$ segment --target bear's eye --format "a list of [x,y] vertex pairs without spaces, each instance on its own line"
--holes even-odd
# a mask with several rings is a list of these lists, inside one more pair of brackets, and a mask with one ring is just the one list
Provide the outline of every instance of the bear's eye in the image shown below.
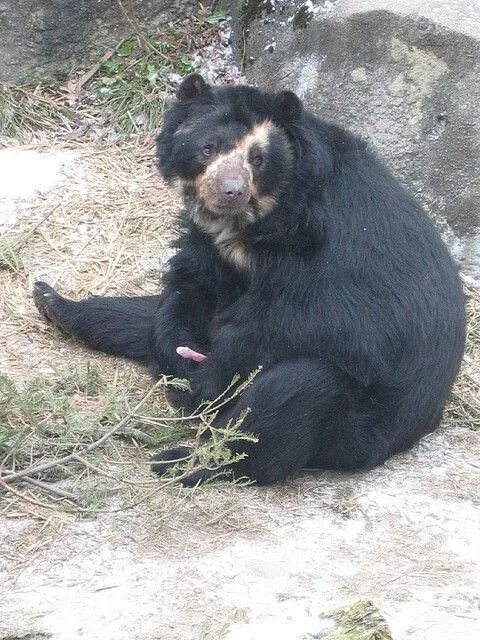
[[252,162],[253,166],[258,167],[259,167],[264,163],[264,159],[262,155],[258,154],[252,159]]
[[206,144],[205,146],[204,144],[202,151],[204,156],[206,157],[210,157],[213,155],[214,151],[214,145],[212,144]]

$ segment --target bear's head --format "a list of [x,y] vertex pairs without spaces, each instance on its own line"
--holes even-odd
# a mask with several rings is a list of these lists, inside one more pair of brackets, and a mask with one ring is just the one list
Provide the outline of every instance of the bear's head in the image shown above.
[[252,222],[272,212],[291,177],[294,160],[294,151],[288,133],[289,126],[301,117],[302,105],[295,93],[287,91],[276,94],[268,94],[247,86],[212,87],[200,76],[195,74],[186,78],[178,89],[176,103],[167,110],[162,131],[158,137],[157,151],[161,172],[168,181],[179,179],[189,200],[194,203],[196,217],[205,220],[235,219],[238,225]]

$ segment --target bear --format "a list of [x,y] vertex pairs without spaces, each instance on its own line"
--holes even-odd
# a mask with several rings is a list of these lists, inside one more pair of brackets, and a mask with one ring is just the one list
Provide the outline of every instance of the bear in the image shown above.
[[[50,320],[94,349],[130,359],[150,368],[154,375],[164,374],[189,380],[191,391],[175,399],[187,409],[218,397],[238,374],[242,379],[261,366],[253,383],[218,413],[216,424],[223,425],[248,411],[240,428],[257,436],[257,442],[231,443],[232,454],[244,453],[244,458],[219,472],[226,477],[248,477],[259,485],[282,481],[303,469],[361,470],[371,468],[409,447],[437,427],[462,359],[465,340],[464,294],[458,269],[430,218],[361,138],[310,113],[291,90],[274,93],[243,85],[212,86],[196,73],[183,80],[174,102],[167,109],[157,143],[158,164],[165,181],[180,184],[185,207],[179,216],[180,231],[158,295],[137,297],[93,297],[78,301],[66,299],[44,282],[35,283],[34,298],[39,310]],[[192,450],[186,445],[155,454],[152,468],[161,475]],[[188,486],[209,479],[216,471],[204,470],[182,480]]]

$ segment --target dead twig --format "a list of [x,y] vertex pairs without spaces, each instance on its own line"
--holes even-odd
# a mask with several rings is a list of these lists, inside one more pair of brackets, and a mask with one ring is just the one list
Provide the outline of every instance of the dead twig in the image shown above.
[[128,4],[128,7],[125,7],[124,3],[120,0],[116,0],[117,4],[119,7],[125,19],[132,28],[139,40],[142,44],[145,49],[153,52],[157,52],[157,50],[148,40],[143,33],[141,29],[135,14],[132,0],[127,0]]
[[14,248],[17,250],[23,247],[29,238],[62,206],[62,203],[60,203],[51,208],[38,222],[33,225],[33,227],[24,233],[19,233],[20,237],[13,243]]
[[56,506],[54,504],[50,504],[34,499],[19,491],[18,491],[5,482],[4,479],[0,479],[0,486],[4,488],[4,490],[13,494],[22,500],[39,507],[50,509],[56,509]]
[[39,480],[27,477],[23,479],[23,483],[24,482],[41,489],[48,493],[53,493],[74,503],[78,500],[76,496],[72,493],[52,485],[48,483],[43,482]]
[[42,217],[40,221],[35,224],[30,230],[28,230],[23,238],[23,242],[30,238],[40,227],[42,225],[63,205],[60,203],[55,206]]
[[77,99],[79,99],[81,90],[84,85],[97,73],[101,66],[111,58],[122,43],[123,39],[118,42],[116,46],[106,51],[102,57],[87,71],[83,74],[75,81],[74,80],[70,86],[71,87],[67,87],[68,90],[74,92]]
[[157,484],[156,482],[142,483],[130,481],[119,477],[109,473],[102,469],[92,464],[87,460],[79,455],[75,455],[75,460],[80,464],[95,473],[126,485],[135,487],[144,486],[149,486],[153,484]]

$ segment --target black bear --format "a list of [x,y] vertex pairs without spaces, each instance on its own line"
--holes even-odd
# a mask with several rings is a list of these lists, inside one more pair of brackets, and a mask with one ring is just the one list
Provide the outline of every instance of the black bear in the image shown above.
[[[48,318],[95,349],[135,360],[160,373],[189,379],[193,391],[184,405],[218,397],[237,373],[244,378],[261,364],[262,370],[243,394],[216,419],[226,422],[250,407],[242,428],[257,435],[259,442],[234,445],[248,455],[231,468],[235,476],[248,476],[261,485],[284,479],[302,468],[361,469],[380,464],[436,428],[461,361],[465,338],[464,296],[458,272],[444,244],[424,212],[358,137],[310,114],[293,92],[268,93],[249,86],[212,87],[196,74],[185,79],[177,92],[177,101],[167,110],[157,148],[160,170],[167,180],[181,183],[185,205],[176,254],[170,259],[161,295],[141,297],[94,297],[77,302],[65,299],[44,283],[36,283],[34,295],[38,308]],[[161,473],[189,448],[179,447],[158,454],[154,469]],[[189,485],[210,476],[207,470],[184,481]]]

